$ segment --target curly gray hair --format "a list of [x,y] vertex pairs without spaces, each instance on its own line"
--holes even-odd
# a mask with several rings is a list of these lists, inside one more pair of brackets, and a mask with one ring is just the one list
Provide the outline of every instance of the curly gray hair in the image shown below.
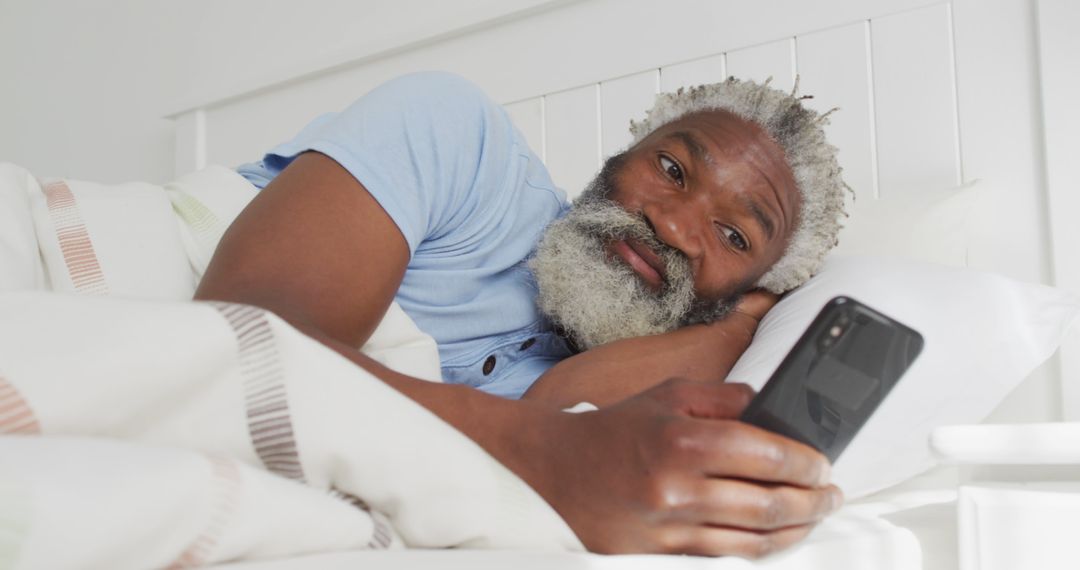
[[831,111],[822,114],[803,106],[801,102],[807,96],[797,97],[798,81],[790,94],[768,86],[771,78],[762,84],[730,77],[726,81],[660,94],[643,121],[631,121],[632,147],[658,128],[691,113],[719,109],[725,110],[760,126],[783,150],[803,200],[797,226],[783,255],[757,282],[757,286],[778,294],[801,285],[819,269],[827,253],[836,243],[841,224],[839,218],[846,215],[844,208],[844,190],[847,186],[841,178],[841,170],[836,157],[837,149],[827,142],[824,131]]

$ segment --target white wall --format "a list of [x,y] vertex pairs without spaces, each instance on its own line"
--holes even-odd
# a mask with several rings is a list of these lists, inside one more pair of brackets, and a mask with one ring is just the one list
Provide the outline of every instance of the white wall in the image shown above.
[[171,122],[159,118],[158,107],[164,95],[177,88],[179,78],[179,51],[162,39],[169,24],[179,22],[179,5],[104,0],[89,2],[49,0],[0,0],[0,119],[0,160],[18,163],[39,174],[114,181],[134,178],[160,180],[171,174],[173,145]]
[[333,66],[358,57],[371,56],[463,31],[491,20],[503,20],[567,2],[547,0],[457,0],[448,3],[425,0],[310,0],[299,2],[246,0],[169,2],[157,0],[0,0],[0,160],[18,163],[39,174],[115,182],[136,179],[161,182],[173,177],[173,123],[161,117],[190,101],[219,97],[221,93],[273,83],[298,69]]

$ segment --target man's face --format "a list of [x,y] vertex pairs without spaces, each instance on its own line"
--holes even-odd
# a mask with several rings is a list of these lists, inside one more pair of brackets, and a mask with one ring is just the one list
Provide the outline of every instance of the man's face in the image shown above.
[[625,153],[611,157],[568,215],[550,226],[531,265],[538,280],[540,308],[586,348],[621,338],[668,331],[684,324],[719,319],[781,257],[796,225],[801,199],[781,148],[758,126],[721,110],[692,114],[661,127]]

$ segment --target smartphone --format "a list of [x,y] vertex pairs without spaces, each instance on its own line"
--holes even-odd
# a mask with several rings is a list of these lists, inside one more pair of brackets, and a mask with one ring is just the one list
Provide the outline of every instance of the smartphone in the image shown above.
[[924,343],[921,335],[909,327],[849,297],[841,296],[831,299],[813,321],[762,389],[743,412],[740,420],[809,444],[824,454],[831,462],[835,461],[921,352]]

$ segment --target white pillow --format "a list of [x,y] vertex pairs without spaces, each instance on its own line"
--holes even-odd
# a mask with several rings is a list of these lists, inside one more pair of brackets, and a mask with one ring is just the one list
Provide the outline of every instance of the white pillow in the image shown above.
[[31,214],[30,197],[32,193],[39,193],[37,182],[27,170],[10,163],[0,163],[0,291],[29,290],[44,288],[46,284],[44,270],[38,250],[38,245]]
[[873,307],[922,333],[926,344],[919,357],[834,465],[833,480],[852,499],[897,484],[932,467],[936,463],[928,444],[929,433],[937,426],[975,423],[985,418],[1013,388],[1054,352],[1080,312],[1080,296],[1044,285],[1029,284],[988,273],[896,259],[855,256],[830,258],[819,275],[784,297],[764,318],[751,345],[732,369],[728,380],[748,383],[760,390],[792,346],[828,300],[837,295],[846,295]]

